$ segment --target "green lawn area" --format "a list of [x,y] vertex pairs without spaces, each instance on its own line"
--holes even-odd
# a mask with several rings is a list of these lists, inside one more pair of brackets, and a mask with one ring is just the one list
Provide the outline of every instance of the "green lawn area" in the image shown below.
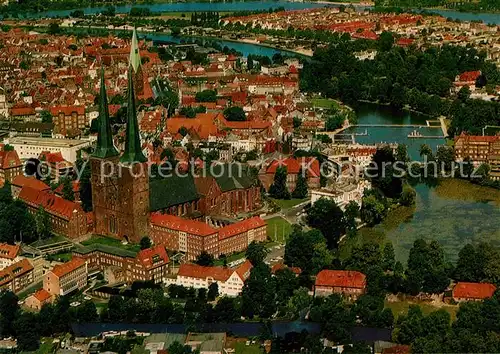
[[[396,319],[399,315],[406,314],[408,311],[410,305],[413,304],[419,305],[423,313],[427,315],[432,312],[436,311],[440,309],[440,307],[435,306],[428,303],[422,302],[412,302],[406,301],[390,302],[386,301],[384,306],[391,309]],[[449,305],[445,305],[441,307],[442,308],[449,312],[452,320],[456,320],[456,314],[458,310],[458,306]]]
[[272,198],[272,199],[277,205],[281,207],[281,209],[289,209],[299,204],[309,200],[308,198],[302,199],[294,199],[286,200],[276,199]]
[[[230,255],[226,258],[226,262],[229,263],[242,258],[245,258],[245,251],[243,251],[241,252],[235,253]],[[214,265],[219,266],[223,266],[224,262],[223,259],[217,259],[214,261]]]
[[72,253],[70,252],[61,252],[63,253],[58,253],[50,255],[50,258],[61,262],[67,262],[71,260],[72,258]]
[[67,241],[67,239],[61,235],[54,235],[53,237],[36,241],[31,244],[32,247],[39,247],[48,245],[59,242],[66,241]]
[[274,217],[270,219],[266,220],[267,224],[267,234],[270,239],[274,241],[284,241],[290,234],[292,230],[292,225],[288,221],[283,218],[278,216],[279,217]]
[[89,239],[81,242],[82,245],[87,246],[94,244],[100,244],[108,246],[110,246],[127,250],[133,252],[139,252],[140,250],[140,245],[136,244],[128,243],[130,244],[122,244],[120,240],[115,239],[107,237],[95,235],[94,235]]
[[50,338],[46,338],[41,340],[43,341],[38,349],[35,353],[38,354],[45,354],[52,353],[53,349],[53,340]]
[[338,109],[340,107],[338,103],[334,100],[333,99],[321,98],[313,98],[312,100],[311,98],[311,103],[317,108],[322,108],[327,109],[332,108],[336,108]]
[[259,354],[263,353],[263,352],[258,344],[255,344],[247,346],[245,342],[240,342],[235,344],[235,354]]

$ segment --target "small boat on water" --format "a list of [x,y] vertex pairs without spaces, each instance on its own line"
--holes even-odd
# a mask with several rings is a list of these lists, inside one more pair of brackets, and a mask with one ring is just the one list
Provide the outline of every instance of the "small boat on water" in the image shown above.
[[411,138],[417,138],[422,137],[422,135],[419,131],[415,130],[414,130],[406,137]]

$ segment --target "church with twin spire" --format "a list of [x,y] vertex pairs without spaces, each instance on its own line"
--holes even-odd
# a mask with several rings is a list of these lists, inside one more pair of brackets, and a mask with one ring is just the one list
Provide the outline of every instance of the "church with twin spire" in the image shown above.
[[148,235],[149,215],[149,178],[147,160],[142,151],[136,109],[136,99],[135,88],[137,82],[142,82],[142,73],[137,38],[134,30],[129,61],[127,99],[127,115],[124,150],[121,155],[114,145],[108,109],[108,103],[103,68],[101,72],[97,144],[94,152],[90,158],[92,194],[92,202],[95,221],[95,233],[133,242],[139,242],[142,237]]

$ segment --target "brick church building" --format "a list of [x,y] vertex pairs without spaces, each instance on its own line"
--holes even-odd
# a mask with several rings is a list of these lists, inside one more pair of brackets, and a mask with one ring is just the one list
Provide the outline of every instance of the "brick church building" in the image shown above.
[[146,158],[142,152],[137,117],[133,78],[133,69],[131,65],[128,70],[127,113],[125,148],[121,157],[113,144],[111,129],[109,118],[108,105],[103,70],[101,76],[100,97],[97,146],[94,153],[90,158],[91,170],[92,198],[93,209],[95,216],[95,233],[137,242],[144,236],[148,235],[149,213],[149,179]]

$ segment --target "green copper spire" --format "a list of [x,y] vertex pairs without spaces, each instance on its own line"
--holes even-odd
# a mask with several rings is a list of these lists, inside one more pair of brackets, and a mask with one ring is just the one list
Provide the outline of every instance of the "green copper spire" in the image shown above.
[[104,67],[101,70],[101,80],[99,100],[98,130],[97,145],[93,156],[100,158],[106,158],[116,156],[119,154],[113,144],[111,129],[109,118],[109,113],[105,83],[104,76]]
[[129,66],[133,66],[134,73],[137,73],[138,69],[141,65],[141,61],[139,49],[137,36],[135,27],[132,34],[131,47],[129,59]]
[[140,141],[138,123],[136,113],[136,109],[134,87],[133,81],[132,66],[129,66],[128,73],[128,92],[127,115],[125,146],[124,152],[120,159],[120,162],[124,163],[147,162],[147,158],[143,155]]

